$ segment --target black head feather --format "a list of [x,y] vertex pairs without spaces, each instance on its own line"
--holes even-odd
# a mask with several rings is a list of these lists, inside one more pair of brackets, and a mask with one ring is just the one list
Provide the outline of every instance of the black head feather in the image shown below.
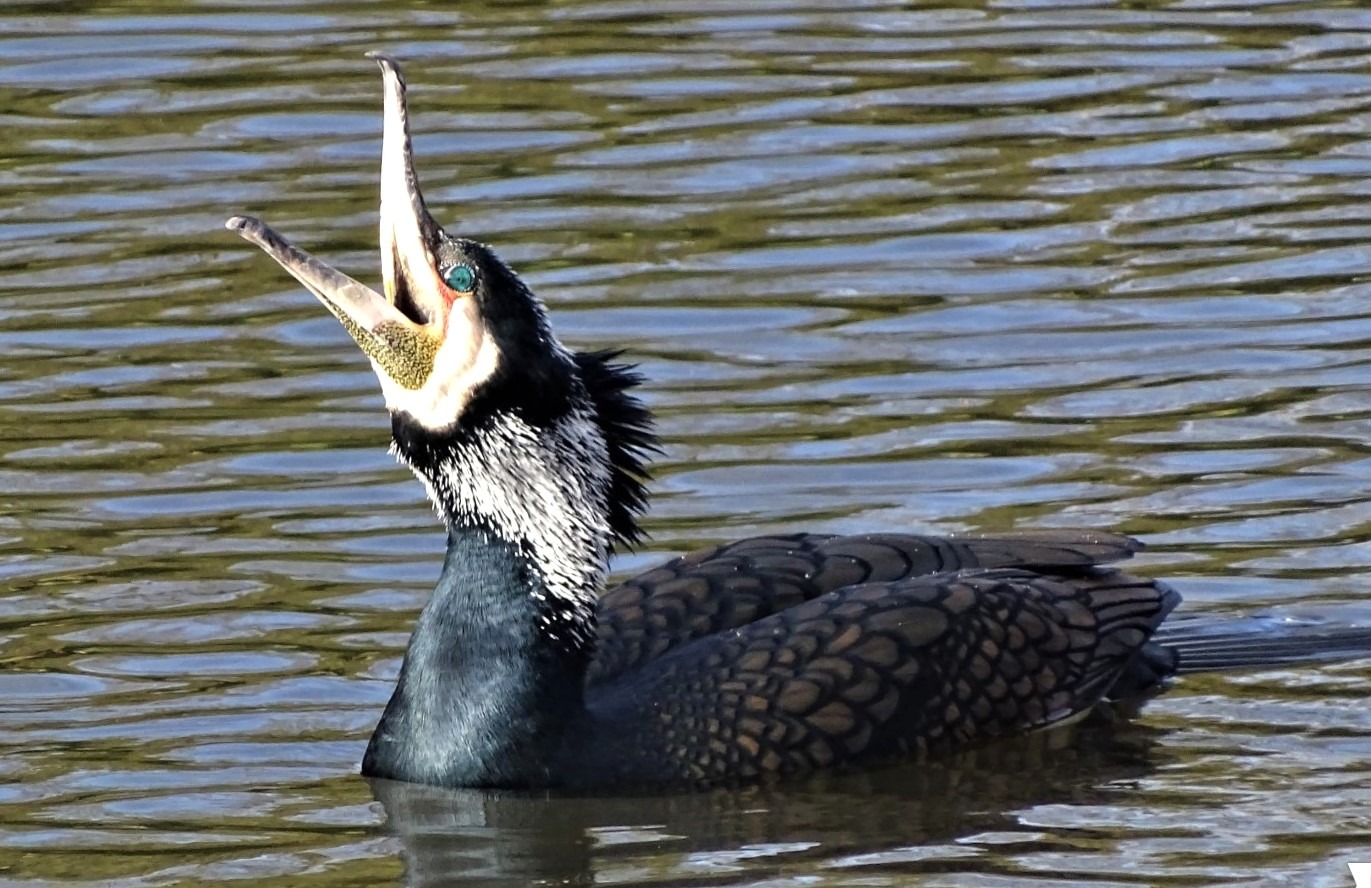
[[628,548],[641,539],[643,534],[637,520],[647,505],[647,483],[651,477],[647,464],[650,456],[661,452],[654,430],[651,411],[629,391],[642,383],[643,378],[634,365],[614,362],[622,351],[577,352],[574,357],[587,393],[593,402],[597,419],[604,435],[611,464],[610,512],[609,517],[614,539]]

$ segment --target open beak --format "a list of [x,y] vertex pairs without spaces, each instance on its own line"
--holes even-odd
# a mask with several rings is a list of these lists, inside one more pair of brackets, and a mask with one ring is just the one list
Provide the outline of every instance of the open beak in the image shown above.
[[428,211],[419,188],[415,171],[403,76],[395,59],[381,53],[374,52],[366,54],[379,64],[383,78],[383,138],[380,192],[380,240],[382,271],[387,296],[393,303],[413,312],[421,322],[432,321],[446,311],[449,302],[439,276],[433,251],[441,236],[441,230]]
[[380,247],[384,296],[300,250],[259,219],[234,215],[225,225],[262,249],[309,290],[334,314],[360,346],[391,378],[410,388],[420,388],[429,375],[452,300],[438,273],[434,253],[442,232],[427,210],[415,176],[403,78],[395,60],[380,53],[368,53],[382,67],[384,104],[380,215]]
[[395,309],[393,303],[369,287],[329,266],[293,245],[268,225],[251,216],[235,216],[226,221],[226,227],[259,247],[316,296],[344,325],[356,339],[361,334],[373,334],[386,323],[409,324],[408,318]]

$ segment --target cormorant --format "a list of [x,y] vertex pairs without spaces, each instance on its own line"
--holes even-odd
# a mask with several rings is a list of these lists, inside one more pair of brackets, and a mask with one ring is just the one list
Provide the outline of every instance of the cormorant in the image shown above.
[[[444,232],[426,208],[414,171],[404,81],[394,59],[373,53],[384,75],[384,128],[380,193],[380,241],[384,295],[312,258],[253,217],[233,217],[226,225],[266,251],[331,310],[371,360],[391,416],[394,453],[421,479],[447,528],[448,546],[441,577],[413,632],[394,693],[364,754],[365,775],[451,786],[608,788],[660,784],[729,784],[902,755],[930,756],[1071,722],[1107,700],[1145,695],[1179,670],[1288,662],[1333,649],[1309,638],[1264,639],[1229,635],[1159,638],[1158,627],[1180,600],[1169,586],[1108,567],[1140,548],[1132,538],[1096,531],[1057,531],[943,538],[892,533],[847,536],[807,533],[752,538],[689,553],[604,593],[608,554],[640,537],[637,517],[645,505],[646,458],[656,449],[649,412],[631,392],[641,379],[612,352],[574,352],[555,338],[542,303],[489,246]],[[1365,646],[1371,630],[1347,630],[1337,643]]]

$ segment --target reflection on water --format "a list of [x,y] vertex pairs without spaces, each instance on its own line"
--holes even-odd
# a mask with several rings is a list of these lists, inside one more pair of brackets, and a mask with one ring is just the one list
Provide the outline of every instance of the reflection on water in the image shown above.
[[[1036,860],[1110,831],[1069,827],[1052,835],[1004,816],[1007,805],[1108,804],[1152,770],[1153,743],[1145,730],[1106,731],[1096,727],[1072,737],[1054,735],[1009,747],[988,749],[924,768],[890,768],[850,774],[827,774],[795,784],[681,795],[580,799],[503,792],[455,791],[375,780],[371,786],[401,847],[409,886],[442,885],[460,879],[496,884],[713,884],[760,868],[782,874],[827,873],[840,878],[912,877],[944,872],[949,861],[961,861],[968,874],[985,872],[982,857],[1014,846]],[[1025,873],[1035,865],[1024,859]]]
[[625,573],[695,545],[758,531],[1104,526],[1146,536],[1145,568],[1172,577],[1196,612],[1370,622],[1371,459],[1366,454],[1371,327],[1367,273],[1371,12],[1341,1],[959,4],[575,1],[396,8],[325,2],[240,8],[9,3],[0,16],[0,489],[0,880],[7,884],[152,886],[237,879],[368,885],[408,882],[839,885],[1348,884],[1345,863],[1371,848],[1369,662],[1188,680],[1148,706],[1138,726],[927,767],[899,767],[739,793],[575,801],[370,786],[354,774],[416,612],[436,575],[443,542],[418,486],[385,455],[386,425],[371,373],[335,321],[221,224],[230,213],[254,212],[363,279],[373,281],[380,88],[363,51],[384,48],[407,60],[426,195],[452,229],[493,242],[549,303],[562,336],[577,347],[627,346],[644,367],[666,442],[646,549],[617,562]]

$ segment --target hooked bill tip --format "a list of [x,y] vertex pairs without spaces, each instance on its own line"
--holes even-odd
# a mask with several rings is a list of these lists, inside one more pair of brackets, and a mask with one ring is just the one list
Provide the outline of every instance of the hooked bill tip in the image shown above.
[[378,63],[384,73],[389,75],[393,75],[403,83],[403,77],[398,59],[388,53],[381,51],[370,51],[365,54],[365,57]]
[[251,216],[236,215],[225,221],[225,227],[229,230],[239,234],[248,240],[259,240],[268,229],[259,219]]
[[273,241],[281,240],[279,236],[260,220],[252,216],[236,215],[225,221],[225,228],[238,234],[246,240],[256,244],[264,249],[270,250]]

